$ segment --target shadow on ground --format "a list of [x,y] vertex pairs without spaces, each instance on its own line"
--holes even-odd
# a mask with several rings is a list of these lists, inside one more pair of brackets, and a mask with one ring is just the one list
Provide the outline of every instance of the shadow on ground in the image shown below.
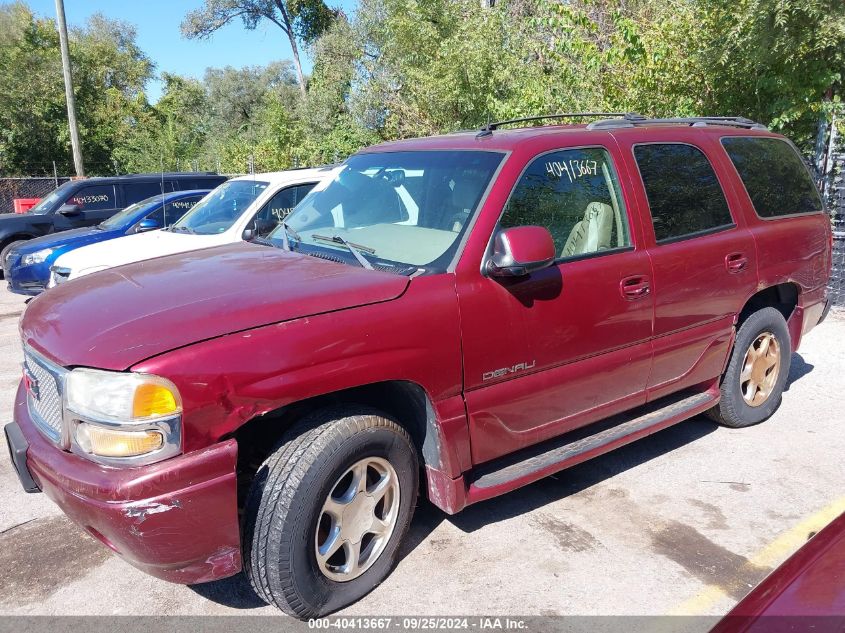
[[[718,429],[718,425],[702,416],[691,419],[527,486],[492,500],[468,507],[457,515],[448,516],[423,498],[419,501],[411,528],[400,550],[400,560],[411,553],[426,540],[442,521],[447,520],[464,532],[470,533],[482,527],[533,511],[547,504],[578,493],[628,470],[694,442]],[[198,594],[217,603],[236,609],[250,609],[265,606],[264,602],[255,594],[244,574],[240,573],[232,578],[190,587]],[[789,375],[785,389],[812,371],[814,366],[806,362],[801,355],[796,353],[792,357]]]
[[814,366],[805,361],[801,354],[797,353],[794,353],[791,359],[791,363],[787,380],[783,391],[788,391],[793,383],[798,381],[813,370]]

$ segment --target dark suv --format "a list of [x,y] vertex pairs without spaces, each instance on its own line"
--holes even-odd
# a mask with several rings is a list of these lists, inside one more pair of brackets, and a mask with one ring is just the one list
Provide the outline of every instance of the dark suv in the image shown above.
[[397,560],[420,492],[450,515],[704,412],[733,429],[770,418],[780,403],[793,351],[824,316],[831,259],[831,226],[809,173],[791,142],[748,120],[703,118],[650,120],[631,115],[582,125],[501,130],[494,123],[479,131],[391,143],[365,149],[310,193],[268,238],[153,259],[74,279],[32,300],[20,324],[26,366],[6,435],[24,488],[44,491],[78,524],[129,562],[159,578],[196,584],[245,571],[259,597],[298,617],[316,617],[343,607],[378,586]]
[[47,234],[76,228],[96,225],[128,206],[157,194],[183,190],[212,189],[228,179],[213,172],[185,172],[130,175],[111,177],[97,177],[71,181],[57,188],[25,214],[0,213],[0,266],[2,266],[2,255],[8,246],[15,242],[27,240]]

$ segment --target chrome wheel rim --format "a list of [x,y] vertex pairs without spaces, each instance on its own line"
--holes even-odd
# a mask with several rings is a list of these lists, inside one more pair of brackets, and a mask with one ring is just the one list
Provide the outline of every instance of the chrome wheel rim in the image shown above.
[[339,582],[349,581],[359,576],[372,566],[383,552],[395,528],[399,510],[400,492],[398,478],[394,469],[387,460],[377,457],[368,457],[355,463],[337,479],[323,504],[317,524],[315,536],[315,553],[319,569],[329,579]]
[[762,332],[752,343],[746,352],[740,376],[740,386],[744,400],[749,406],[756,407],[766,402],[774,389],[779,375],[780,367],[781,350],[777,338],[770,332]]

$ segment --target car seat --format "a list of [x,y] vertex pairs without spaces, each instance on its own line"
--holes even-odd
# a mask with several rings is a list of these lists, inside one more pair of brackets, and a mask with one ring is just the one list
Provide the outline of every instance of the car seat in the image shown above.
[[614,214],[613,210],[610,205],[598,202],[592,202],[587,205],[583,219],[573,227],[561,253],[561,257],[568,257],[584,253],[594,252],[610,248]]

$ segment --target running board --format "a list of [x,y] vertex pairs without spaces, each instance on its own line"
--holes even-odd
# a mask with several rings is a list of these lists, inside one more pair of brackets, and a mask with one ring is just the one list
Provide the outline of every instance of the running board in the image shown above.
[[612,417],[502,458],[497,459],[475,468],[468,478],[467,503],[474,503],[520,487],[614,449],[691,417],[712,407],[718,401],[718,392],[713,391],[675,394],[629,412]]

